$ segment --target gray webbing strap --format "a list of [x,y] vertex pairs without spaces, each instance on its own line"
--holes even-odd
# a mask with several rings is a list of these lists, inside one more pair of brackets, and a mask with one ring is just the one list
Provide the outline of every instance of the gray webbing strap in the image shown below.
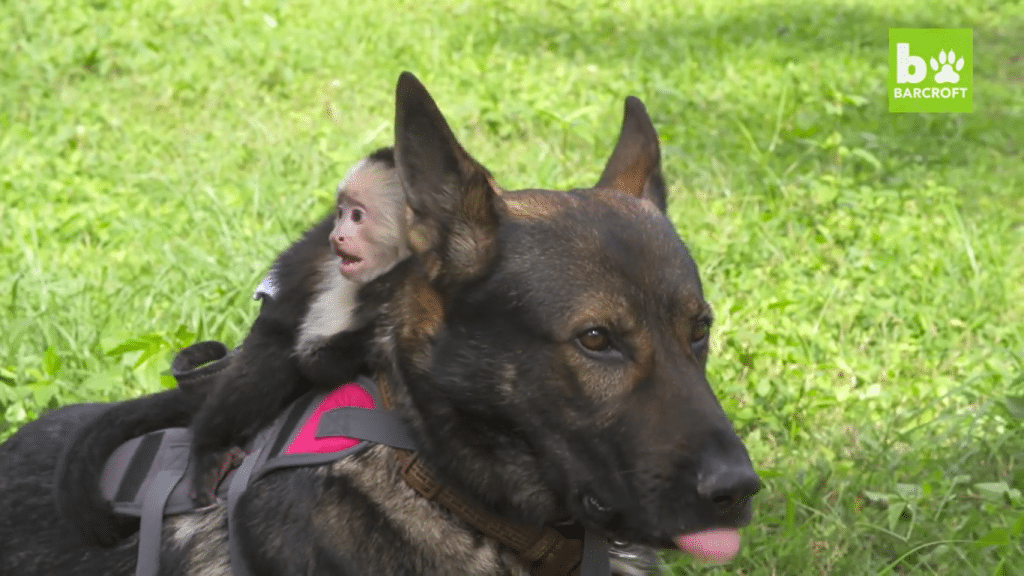
[[253,441],[253,449],[244,459],[234,474],[229,484],[227,497],[228,535],[230,565],[233,576],[254,576],[251,569],[242,553],[238,535],[237,526],[236,508],[239,500],[247,488],[257,470],[263,468],[273,441],[282,431],[287,414],[280,417],[269,427],[260,432]]
[[391,412],[383,409],[369,409],[357,407],[339,407],[323,414],[317,427],[316,438],[343,436],[409,450],[415,450],[417,446],[405,424]]
[[163,511],[167,500],[176,484],[181,480],[186,468],[185,463],[176,462],[165,470],[161,470],[157,475],[146,493],[141,514],[138,547],[138,557],[136,569],[136,576],[156,576],[158,572],[162,540],[162,528],[164,517]]
[[581,576],[608,576],[610,572],[609,548],[607,540],[600,537],[591,530],[586,530],[584,536],[583,551],[580,569]]
[[232,572],[235,576],[252,576],[252,572],[243,556],[237,535],[235,510],[239,499],[246,489],[262,453],[266,448],[265,442],[259,449],[255,450],[247,455],[232,478],[228,491],[227,506],[229,537],[229,544],[230,564]]
[[[320,415],[315,434],[316,439],[328,437],[346,437],[361,441],[354,446],[335,452],[286,453],[278,450],[292,440],[298,429],[286,431],[283,438],[278,438],[278,433],[273,436],[279,440],[274,444],[280,444],[257,469],[256,478],[261,477],[268,473],[282,468],[323,465],[355,454],[367,448],[369,442],[402,448],[415,451],[416,446],[411,433],[405,424],[390,411],[383,409],[374,409],[351,406],[343,406],[326,411]],[[306,409],[303,421],[306,421],[319,405],[321,401],[313,401]],[[359,385],[373,394],[375,389],[369,381],[356,381]],[[375,404],[379,405],[379,400],[374,396]]]

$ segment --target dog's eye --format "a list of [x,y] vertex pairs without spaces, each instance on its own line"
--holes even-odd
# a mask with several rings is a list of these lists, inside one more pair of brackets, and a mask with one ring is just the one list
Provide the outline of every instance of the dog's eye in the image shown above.
[[698,343],[708,338],[710,330],[710,322],[706,320],[700,320],[695,324],[691,333],[691,343]]
[[608,350],[611,346],[611,340],[607,330],[603,328],[590,328],[581,333],[577,338],[578,342],[586,349],[593,352],[602,352]]

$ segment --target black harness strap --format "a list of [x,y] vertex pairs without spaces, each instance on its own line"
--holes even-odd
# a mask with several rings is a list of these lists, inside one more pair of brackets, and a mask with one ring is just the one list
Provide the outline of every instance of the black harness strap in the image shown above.
[[599,536],[591,530],[585,530],[584,537],[581,567],[580,565],[581,576],[608,576],[611,570],[610,566],[609,549],[608,540]]

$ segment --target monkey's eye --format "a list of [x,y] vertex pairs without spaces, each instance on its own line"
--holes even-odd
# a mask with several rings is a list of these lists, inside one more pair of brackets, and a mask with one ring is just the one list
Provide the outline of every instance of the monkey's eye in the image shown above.
[[606,328],[600,327],[596,327],[585,330],[577,336],[577,340],[582,347],[592,352],[603,352],[608,350],[611,346],[611,341],[610,336]]
[[357,223],[362,221],[364,216],[363,210],[355,207],[352,211],[352,221]]

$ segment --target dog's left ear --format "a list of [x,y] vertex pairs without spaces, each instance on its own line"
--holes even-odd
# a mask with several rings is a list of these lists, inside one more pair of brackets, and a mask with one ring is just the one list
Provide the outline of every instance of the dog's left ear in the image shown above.
[[658,137],[644,105],[638,98],[630,96],[625,99],[623,123],[617,143],[611,157],[608,161],[595,188],[613,188],[634,196],[651,200],[663,214],[666,210],[666,188],[660,168],[660,152]]

